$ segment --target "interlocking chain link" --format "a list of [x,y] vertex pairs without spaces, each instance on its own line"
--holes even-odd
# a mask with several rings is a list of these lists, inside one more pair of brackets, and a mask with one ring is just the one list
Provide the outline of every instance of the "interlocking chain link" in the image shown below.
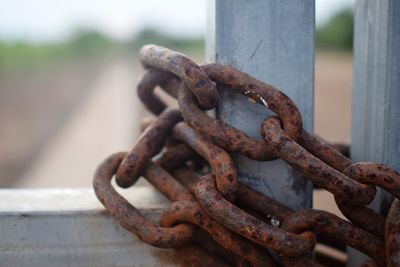
[[[200,66],[182,54],[154,45],[145,45],[140,52],[140,60],[147,70],[138,85],[137,92],[145,107],[157,117],[144,131],[136,144],[130,151],[113,154],[100,164],[95,174],[93,184],[97,197],[116,220],[146,243],[159,248],[174,248],[192,252],[214,266],[323,266],[310,257],[319,238],[329,239],[352,247],[372,257],[361,266],[400,266],[400,174],[384,165],[376,163],[353,163],[334,146],[303,130],[301,114],[292,100],[279,90],[229,66],[214,63]],[[326,211],[308,209],[295,211],[238,181],[236,167],[231,157],[231,153],[239,153],[251,159],[263,161],[281,159],[300,172],[316,186],[332,193],[338,206],[349,221],[344,220]],[[261,141],[254,140],[241,131],[226,123],[208,116],[204,111],[216,107],[218,100],[217,86],[224,85],[275,112],[276,116],[267,117],[260,125]],[[172,206],[163,212],[158,225],[147,220],[112,187],[111,180],[115,174],[117,186],[126,188],[132,186],[141,175],[172,202]],[[379,214],[366,206],[375,198],[376,186],[382,187],[396,198],[388,214]],[[153,92],[157,85],[178,100],[179,110],[170,108]]]

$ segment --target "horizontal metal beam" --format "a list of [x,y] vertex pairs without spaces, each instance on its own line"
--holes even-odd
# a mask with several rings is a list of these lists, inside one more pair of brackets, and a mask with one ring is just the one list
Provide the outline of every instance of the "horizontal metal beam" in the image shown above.
[[[0,243],[0,266],[38,266],[42,267],[51,266],[167,266],[185,266],[181,261],[181,256],[175,250],[157,249],[145,244],[114,221],[97,200],[92,189],[57,190],[51,189],[27,190],[6,190],[0,190],[0,230],[1,234]],[[123,195],[149,219],[156,221],[162,209],[168,206],[168,201],[153,189],[148,187],[139,187],[130,189],[118,191]]]

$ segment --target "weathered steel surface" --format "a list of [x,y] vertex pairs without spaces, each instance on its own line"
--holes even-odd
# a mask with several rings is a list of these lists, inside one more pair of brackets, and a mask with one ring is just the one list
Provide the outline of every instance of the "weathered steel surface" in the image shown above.
[[[228,0],[209,1],[209,7],[208,30],[206,44],[207,62],[215,62],[232,66],[258,79],[279,88],[295,102],[303,116],[303,127],[309,131],[313,130],[314,96],[314,31],[315,27],[314,0],[295,1],[287,0],[258,0],[254,1],[238,0],[233,4]],[[238,167],[239,179],[265,194],[269,195],[294,209],[306,208],[311,207],[312,195],[312,185],[282,161],[266,162],[254,161],[238,154],[234,157]],[[259,125],[267,116],[273,114],[265,106],[248,102],[247,98],[229,89],[225,89],[219,87],[220,101],[216,114],[218,118],[241,130],[253,139],[260,140]]]
[[[96,197],[92,189],[59,190],[55,189],[31,190],[10,190],[2,189],[0,193],[0,203],[0,229],[2,233],[0,241],[0,266],[34,267],[59,266],[97,266],[101,267],[116,266],[187,266],[183,260],[185,253],[181,254],[174,251],[154,248],[145,244],[135,236],[124,229],[106,212]],[[141,213],[152,221],[156,221],[162,209],[166,209],[167,200],[151,188],[138,187],[129,190],[117,190],[139,209]]]
[[[399,116],[400,112],[400,32],[400,2],[396,0],[357,0],[355,7],[354,65],[354,73],[352,109],[352,135],[351,154],[352,160],[356,162],[371,161],[383,163],[397,170],[400,170],[400,140],[399,136],[400,126]],[[392,197],[383,190],[378,188],[377,196],[371,206],[377,211],[387,214]],[[365,258],[355,257],[349,257],[349,266],[354,267],[358,266]]]

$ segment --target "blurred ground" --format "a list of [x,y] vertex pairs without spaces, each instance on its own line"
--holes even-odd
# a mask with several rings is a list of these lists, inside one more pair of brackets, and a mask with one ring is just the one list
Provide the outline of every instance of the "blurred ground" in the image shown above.
[[0,156],[0,175],[1,185],[13,185],[16,178],[22,176],[41,153],[49,140],[56,136],[64,129],[64,125],[80,106],[84,104],[87,95],[91,90],[93,81],[98,74],[98,64],[93,63],[74,61],[76,62],[58,65],[47,68],[35,68],[28,71],[24,70],[14,71],[0,71],[0,120],[1,124],[0,139],[0,147],[2,152]]
[[[45,84],[23,79],[16,81],[11,76],[1,80],[1,86],[24,86],[29,89],[26,103],[21,103],[21,108],[25,108],[24,116],[17,118],[7,112],[7,106],[16,102],[11,99],[1,98],[2,120],[8,122],[2,127],[10,132],[1,132],[6,138],[0,139],[3,152],[2,163],[6,164],[5,159],[18,162],[20,179],[7,180],[7,172],[2,172],[3,185],[17,187],[84,187],[91,186],[92,174],[99,162],[112,152],[129,149],[139,135],[139,122],[144,114],[142,107],[136,96],[135,85],[142,72],[137,60],[126,57],[118,57],[93,67],[82,64],[67,70],[54,70],[55,74],[47,74],[48,80]],[[350,143],[351,86],[352,76],[351,55],[342,53],[318,53],[316,61],[315,106],[315,132],[330,141]],[[331,210],[332,206],[325,203],[334,203],[329,194],[317,192],[316,207]],[[68,88],[61,97],[53,95],[52,88],[59,86]],[[56,105],[61,114],[53,114],[46,109],[48,105],[52,106]],[[35,136],[42,136],[35,146],[25,141]],[[36,86],[48,86],[40,95],[34,93]],[[41,123],[43,127],[30,127]],[[15,121],[20,121],[17,126],[11,124]],[[32,106],[36,107],[32,113]],[[42,132],[48,132],[47,136]]]
[[350,143],[351,131],[351,99],[352,77],[353,73],[352,64],[352,56],[348,53],[331,53],[326,52],[322,53],[317,53],[315,69],[315,132],[319,135],[331,142],[341,142]]
[[19,187],[86,187],[91,186],[91,178],[97,164],[111,153],[128,149],[139,133],[138,127],[142,111],[136,97],[134,86],[140,72],[139,66],[124,58],[117,58],[108,62],[93,79],[89,92],[84,101],[64,125],[57,135],[52,138],[45,148],[42,153],[38,154],[33,165],[26,172],[13,186]]

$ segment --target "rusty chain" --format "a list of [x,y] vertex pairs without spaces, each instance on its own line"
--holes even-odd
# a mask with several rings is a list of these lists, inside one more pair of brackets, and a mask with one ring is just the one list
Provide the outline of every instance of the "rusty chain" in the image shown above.
[[[191,254],[189,266],[324,266],[311,258],[316,243],[328,240],[350,246],[371,257],[361,266],[400,266],[400,174],[385,165],[374,163],[352,163],[348,156],[348,148],[341,146],[333,146],[303,129],[301,114],[292,100],[279,90],[229,66],[214,63],[200,66],[184,55],[156,45],[145,45],[140,52],[140,60],[147,71],[138,84],[137,93],[145,107],[158,117],[146,127],[136,144],[129,152],[114,153],[99,165],[94,176],[93,184],[96,195],[112,216],[126,229],[148,244],[161,248],[174,248]],[[326,211],[309,209],[295,211],[238,181],[236,168],[231,153],[239,153],[251,159],[264,161],[282,159],[312,182],[317,187],[332,192],[338,206],[348,221]],[[241,131],[206,114],[205,110],[215,108],[218,102],[217,86],[224,85],[275,112],[276,116],[266,117],[260,126],[261,141],[254,140]],[[155,224],[144,217],[113,188],[111,182],[114,175],[118,186],[126,188],[135,184],[141,175],[171,201],[172,205],[162,213],[159,224]],[[396,198],[387,214],[379,214],[366,206],[375,198],[376,186],[383,188]],[[157,86],[178,100],[179,110],[170,108],[153,92]],[[197,261],[202,258],[203,265]]]

